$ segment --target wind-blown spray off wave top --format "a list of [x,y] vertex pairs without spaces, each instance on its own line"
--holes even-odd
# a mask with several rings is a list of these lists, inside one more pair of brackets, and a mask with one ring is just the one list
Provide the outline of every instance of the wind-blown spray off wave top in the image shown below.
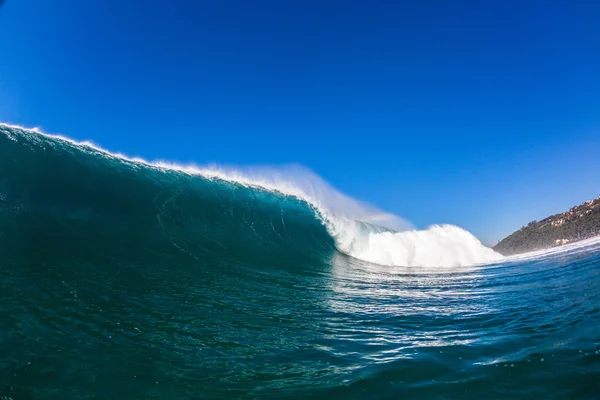
[[594,240],[558,251],[504,259],[459,227],[444,225],[418,231],[401,218],[348,197],[303,167],[263,168],[183,167],[162,162],[152,163],[113,154],[95,146],[0,123],[0,399],[50,399],[335,398],[480,398],[506,396],[517,398],[595,398],[600,367],[600,243]]

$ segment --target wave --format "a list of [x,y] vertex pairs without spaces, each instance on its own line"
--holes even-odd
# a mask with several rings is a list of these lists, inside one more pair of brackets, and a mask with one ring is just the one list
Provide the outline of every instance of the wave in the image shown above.
[[[482,244],[475,236],[456,226],[440,225],[417,231],[407,220],[342,194],[311,171],[301,166],[235,168],[214,166],[184,166],[162,161],[152,162],[109,152],[89,142],[77,142],[71,139],[13,125],[0,124],[0,201],[5,210],[32,209],[37,213],[86,224],[86,228],[100,230],[101,223],[111,220],[111,233],[116,241],[123,234],[137,236],[157,231],[175,248],[194,258],[232,246],[253,253],[268,252],[288,257],[292,254],[316,255],[335,249],[352,257],[381,265],[417,267],[449,267],[488,263],[501,260],[502,256]],[[130,230],[127,221],[146,227],[146,231]],[[156,227],[148,221],[158,221]]]

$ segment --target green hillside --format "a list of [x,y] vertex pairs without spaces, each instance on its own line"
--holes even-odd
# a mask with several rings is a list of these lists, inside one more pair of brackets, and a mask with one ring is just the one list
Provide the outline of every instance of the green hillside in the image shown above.
[[554,215],[540,221],[533,221],[502,240],[493,249],[504,255],[509,255],[549,248],[600,235],[600,197],[572,208],[566,212]]

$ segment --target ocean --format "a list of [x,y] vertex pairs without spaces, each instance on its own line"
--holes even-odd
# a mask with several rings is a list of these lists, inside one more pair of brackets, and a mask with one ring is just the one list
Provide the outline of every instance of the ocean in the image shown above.
[[14,126],[0,124],[0,399],[282,399],[286,398],[395,399],[466,399],[489,398],[600,399],[600,241],[594,240],[534,254],[504,258],[458,227],[443,225],[415,231],[403,220],[347,197],[302,168],[245,170],[210,167],[187,167],[128,158],[91,145]]

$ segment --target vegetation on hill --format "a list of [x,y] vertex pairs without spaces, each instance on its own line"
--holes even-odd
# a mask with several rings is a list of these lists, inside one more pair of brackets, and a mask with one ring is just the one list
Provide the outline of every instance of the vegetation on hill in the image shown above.
[[510,255],[559,246],[568,243],[589,238],[600,235],[600,197],[571,208],[568,212],[554,215],[540,221],[533,221],[499,242],[493,249],[504,255]]

